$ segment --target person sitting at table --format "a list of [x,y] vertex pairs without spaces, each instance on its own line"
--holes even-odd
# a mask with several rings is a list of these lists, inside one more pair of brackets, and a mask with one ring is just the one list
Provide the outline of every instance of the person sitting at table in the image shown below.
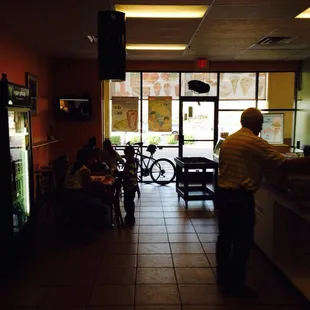
[[82,150],[83,148],[86,152],[90,152],[94,150],[95,150],[97,142],[97,141],[95,136],[94,136],[90,138],[89,137],[88,143],[84,146],[83,146]]
[[124,168],[122,175],[123,182],[124,196],[124,208],[126,213],[125,220],[125,224],[129,225],[133,225],[135,222],[135,218],[134,214],[135,210],[135,204],[134,200],[135,198],[135,194],[137,190],[138,183],[137,182],[137,164],[135,158],[135,151],[132,145],[128,145],[124,150],[126,162]]
[[90,161],[89,168],[91,172],[92,175],[107,175],[111,174],[110,168],[109,167],[106,163],[102,161],[101,156],[101,150],[98,148],[96,148],[92,153],[91,159]]
[[92,193],[91,172],[88,166],[89,164],[91,153],[87,150],[83,149],[78,152],[75,162],[68,167],[65,179],[65,183],[66,195],[73,209],[69,210],[73,218],[77,219],[79,224],[83,226],[85,232],[93,236],[96,229],[104,220],[108,216],[109,210],[108,206],[105,205],[100,198],[93,197]]
[[124,165],[125,163],[124,159],[120,156],[118,152],[114,149],[110,140],[109,139],[105,139],[105,140],[103,143],[103,148],[101,154],[101,160],[105,162],[110,168],[110,169],[113,173],[118,171],[117,170],[118,163]]

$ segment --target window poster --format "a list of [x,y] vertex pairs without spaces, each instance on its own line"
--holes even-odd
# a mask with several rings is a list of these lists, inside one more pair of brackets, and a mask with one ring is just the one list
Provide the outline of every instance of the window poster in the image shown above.
[[171,96],[176,99],[179,95],[179,73],[170,73],[166,72],[162,73],[153,72],[143,72],[143,98],[150,96]]
[[220,73],[220,99],[233,100],[233,99],[244,100],[248,100],[255,99],[256,79],[256,73]]
[[171,132],[172,130],[172,97],[148,97],[148,131]]
[[112,97],[112,132],[118,131],[125,132],[138,132],[138,97]]
[[261,138],[267,141],[268,143],[273,144],[283,144],[284,142],[284,135],[283,137],[284,129],[284,114],[276,113],[274,114],[263,114],[263,124],[261,134]]

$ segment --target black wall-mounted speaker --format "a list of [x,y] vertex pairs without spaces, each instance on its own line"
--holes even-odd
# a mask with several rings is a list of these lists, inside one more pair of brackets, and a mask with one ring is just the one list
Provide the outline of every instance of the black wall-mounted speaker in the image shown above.
[[100,11],[98,14],[98,51],[99,73],[100,80],[125,80],[126,70],[126,26],[125,15],[123,12],[113,11]]

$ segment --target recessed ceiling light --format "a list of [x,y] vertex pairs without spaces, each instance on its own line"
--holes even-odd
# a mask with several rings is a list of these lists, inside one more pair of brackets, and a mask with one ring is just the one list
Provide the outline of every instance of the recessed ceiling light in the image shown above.
[[114,10],[124,12],[127,18],[202,18],[208,9],[208,5],[130,5],[116,4]]
[[185,49],[187,45],[185,44],[127,44],[126,47],[127,50],[164,50],[169,51],[167,50],[174,51],[178,51],[183,50]]
[[303,12],[296,16],[295,18],[310,18],[310,8],[307,9]]

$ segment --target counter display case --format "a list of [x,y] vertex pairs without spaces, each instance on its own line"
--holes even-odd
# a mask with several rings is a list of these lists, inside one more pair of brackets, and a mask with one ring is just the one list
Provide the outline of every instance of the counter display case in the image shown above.
[[255,243],[271,260],[283,273],[300,292],[310,301],[310,193],[309,189],[310,181],[310,174],[293,174],[285,176],[280,174],[273,174],[273,176],[268,176],[263,184],[255,196],[256,208]]

